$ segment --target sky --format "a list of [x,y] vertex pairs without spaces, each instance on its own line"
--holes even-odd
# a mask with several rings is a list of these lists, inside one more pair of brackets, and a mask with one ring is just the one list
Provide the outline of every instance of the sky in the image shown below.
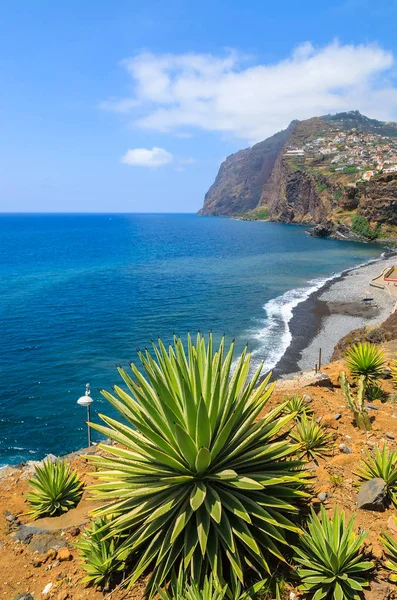
[[105,0],[4,0],[0,4],[0,212],[196,212],[202,205],[203,199],[225,157],[259,141],[288,126],[291,120],[356,109],[368,116],[385,120],[397,120],[397,38],[395,31],[397,0],[342,0],[323,2],[287,0],[272,2],[261,0],[169,0],[165,1]]

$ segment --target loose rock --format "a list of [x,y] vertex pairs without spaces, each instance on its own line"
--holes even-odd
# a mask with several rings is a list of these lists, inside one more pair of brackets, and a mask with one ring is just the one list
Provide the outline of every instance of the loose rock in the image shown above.
[[44,588],[42,592],[42,595],[47,595],[50,591],[54,583],[50,582]]
[[72,555],[69,549],[65,546],[61,548],[60,548],[57,553],[57,559],[60,561],[68,561],[72,559]]
[[395,438],[395,436],[394,435],[390,433],[387,433],[385,434],[388,439],[394,440]]
[[379,406],[376,405],[372,403],[368,403],[367,406],[367,408],[374,410],[379,410]]
[[342,416],[342,414],[340,413],[336,413],[334,416],[334,418],[336,421],[340,419]]
[[394,516],[390,516],[387,522],[387,526],[390,531],[395,534],[397,534],[397,522],[395,517]]
[[322,503],[326,501],[327,497],[327,493],[322,492],[317,495],[318,500]]
[[350,448],[346,445],[342,443],[342,444],[339,445],[339,450],[344,453],[347,454],[351,454],[352,452],[351,448]]
[[383,511],[385,507],[387,492],[387,484],[382,478],[375,478],[363,483],[359,491],[357,502],[357,507],[361,509]]

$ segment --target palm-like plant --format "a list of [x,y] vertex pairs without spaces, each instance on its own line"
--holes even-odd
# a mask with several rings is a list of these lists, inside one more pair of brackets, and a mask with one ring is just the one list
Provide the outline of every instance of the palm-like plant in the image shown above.
[[313,413],[313,409],[306,403],[304,397],[298,394],[292,395],[294,396],[284,398],[285,403],[284,414],[289,414],[294,413],[295,417],[299,419],[302,415],[309,415]]
[[372,458],[368,452],[365,452],[366,455],[366,459],[362,461],[362,466],[358,469],[357,473],[361,478],[363,480],[370,480],[374,478],[381,478],[386,482],[388,498],[397,509],[397,451],[389,452],[385,444],[381,452],[377,446],[375,450],[375,458]]
[[118,573],[124,570],[125,566],[125,553],[123,547],[123,540],[121,536],[112,532],[111,520],[106,517],[104,518],[99,518],[92,522],[90,527],[87,527],[79,541],[74,544],[81,552],[82,566],[88,575],[81,581],[88,583],[105,587],[109,584],[112,578]]
[[269,375],[256,387],[261,371],[260,367],[249,382],[250,356],[245,349],[232,374],[233,346],[226,352],[224,338],[214,353],[212,335],[207,342],[198,334],[196,345],[188,338],[187,354],[179,337],[167,351],[160,339],[154,347],[155,358],[147,351],[139,355],[146,377],[131,363],[134,379],[120,367],[119,371],[132,396],[116,385],[113,396],[104,390],[103,395],[128,423],[124,424],[101,414],[107,427],[92,424],[94,428],[121,445],[100,447],[109,455],[88,457],[100,470],[95,474],[100,481],[93,489],[94,497],[106,501],[102,507],[93,512],[97,515],[113,515],[113,533],[128,534],[132,567],[130,583],[134,583],[147,568],[153,569],[147,590],[152,594],[169,579],[171,570],[180,566],[200,585],[210,570],[216,579],[235,588],[238,582],[244,582],[246,565],[263,573],[270,570],[268,562],[272,556],[283,559],[283,549],[287,544],[286,533],[301,531],[290,517],[297,513],[300,499],[307,496],[303,488],[309,479],[300,461],[293,458],[299,447],[288,442],[282,430],[293,416],[282,416],[283,403],[258,419],[271,396],[274,386],[269,386]]
[[300,454],[310,459],[314,459],[328,454],[329,448],[329,442],[332,436],[331,434],[326,431],[324,427],[317,423],[314,418],[308,419],[304,413],[290,433],[291,439],[300,445]]
[[372,384],[381,377],[385,364],[385,359],[383,351],[376,345],[369,342],[359,342],[353,345],[347,352],[346,357],[347,365],[352,376],[358,378],[364,375],[366,384]]
[[373,566],[372,562],[363,560],[360,549],[367,534],[363,532],[356,536],[353,531],[354,521],[354,516],[345,525],[345,516],[343,510],[340,515],[336,507],[332,519],[328,518],[326,511],[322,505],[320,519],[313,510],[308,523],[308,530],[300,539],[300,547],[294,547],[295,553],[295,559],[298,564],[298,574],[301,579],[303,591],[312,595],[313,600],[319,600],[331,598],[335,600],[358,600],[364,587],[368,584],[367,580],[364,576]]
[[26,499],[31,509],[26,513],[34,518],[44,516],[54,516],[62,514],[77,505],[81,497],[83,490],[83,485],[78,476],[77,471],[73,471],[68,463],[64,460],[58,459],[55,463],[48,459],[44,461],[42,465],[35,466],[35,473],[33,478],[27,482],[34,490],[28,493]]
[[[385,566],[391,573],[389,576],[390,581],[397,583],[397,541],[387,533],[384,531],[380,538],[382,543],[385,547],[388,553],[388,557],[385,562]],[[396,517],[394,517],[395,522],[397,523]]]

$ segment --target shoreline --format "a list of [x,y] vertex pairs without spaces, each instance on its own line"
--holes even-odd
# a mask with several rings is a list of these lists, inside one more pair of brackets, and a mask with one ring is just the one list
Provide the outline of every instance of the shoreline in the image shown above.
[[[370,286],[370,280],[377,276],[390,263],[397,262],[397,250],[386,251],[382,257],[346,270],[328,281],[306,299],[293,308],[289,327],[292,340],[285,352],[273,369],[274,379],[288,376],[298,372],[312,370],[318,359],[319,349],[322,348],[322,364],[328,364],[337,342],[352,330],[365,326],[378,326],[388,318],[392,312],[397,300],[384,291]],[[373,297],[375,306],[365,306],[361,301],[368,296]]]

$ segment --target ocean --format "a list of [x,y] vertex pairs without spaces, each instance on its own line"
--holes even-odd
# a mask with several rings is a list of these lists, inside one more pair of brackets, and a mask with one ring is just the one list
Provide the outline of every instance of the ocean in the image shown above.
[[127,365],[136,359],[136,349],[146,347],[159,336],[167,343],[173,335],[212,331],[218,341],[222,334],[235,341],[238,352],[248,343],[253,355],[254,366],[263,361],[267,371],[280,359],[291,340],[288,324],[294,307],[341,271],[379,257],[382,251],[379,245],[310,238],[301,226],[197,216],[190,214],[130,214],[4,215],[0,217],[0,329],[1,337],[0,372],[0,465],[40,459],[48,453],[62,455],[86,445],[85,410],[76,404],[77,398],[84,394],[86,382],[90,382],[93,396],[92,418],[97,421],[99,412],[112,412],[97,390],[120,382],[115,364]]

